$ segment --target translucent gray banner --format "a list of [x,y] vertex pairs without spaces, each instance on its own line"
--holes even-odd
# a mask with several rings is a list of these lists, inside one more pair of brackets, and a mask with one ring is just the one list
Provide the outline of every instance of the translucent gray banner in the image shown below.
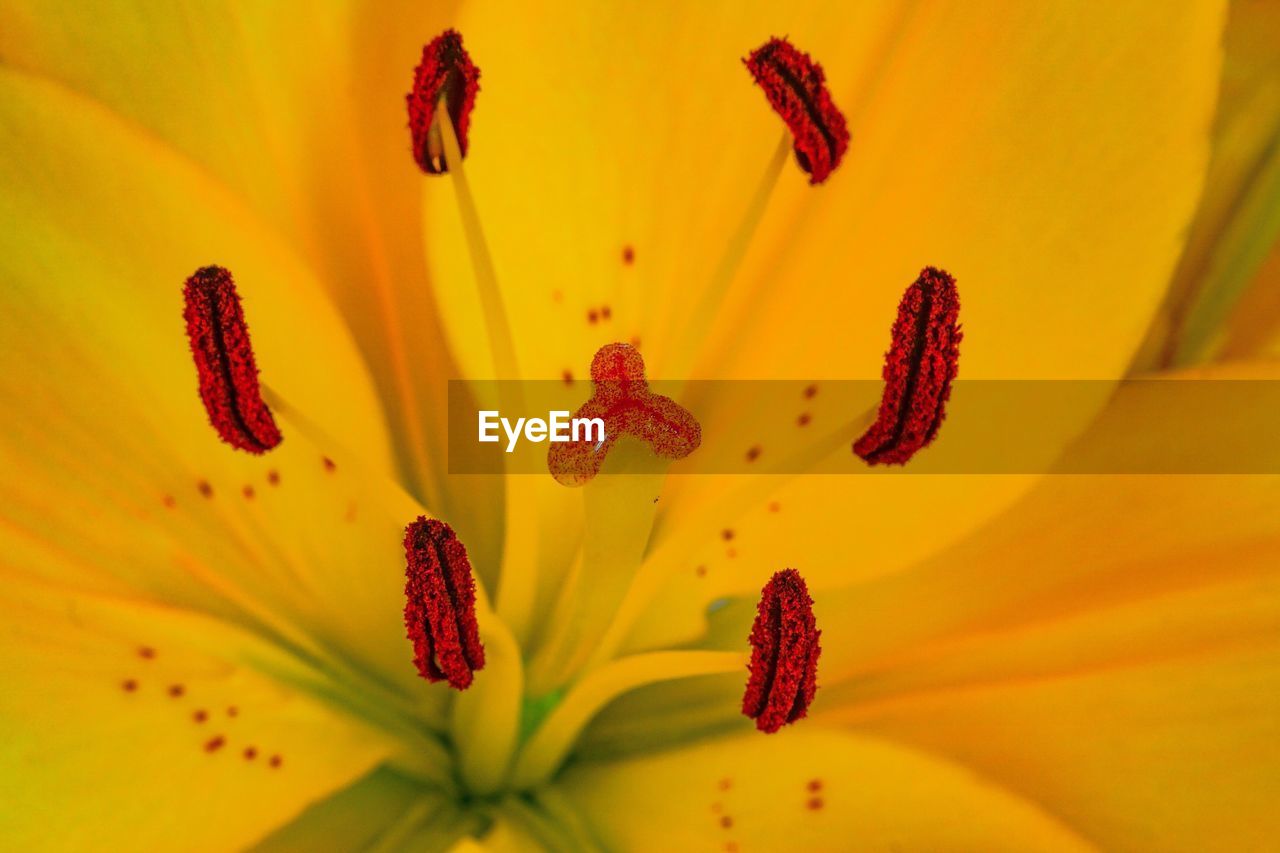
[[[869,466],[851,452],[851,444],[873,420],[884,385],[879,381],[749,381],[651,382],[648,390],[675,399],[696,418],[702,429],[699,449],[669,467],[672,475],[802,474],[894,476],[922,474],[1280,474],[1280,382],[1261,380],[1139,380],[1119,381],[957,380],[938,439],[904,466]],[[553,434],[572,438],[573,416],[598,389],[582,381],[450,382],[448,456],[450,474],[546,474]],[[578,438],[596,441],[595,424],[579,424]]]

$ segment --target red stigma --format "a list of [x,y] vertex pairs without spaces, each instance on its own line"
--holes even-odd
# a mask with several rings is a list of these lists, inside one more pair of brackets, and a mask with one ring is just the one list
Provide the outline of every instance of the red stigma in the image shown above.
[[262,454],[281,443],[281,434],[260,392],[258,371],[240,301],[230,272],[222,267],[210,266],[197,270],[185,283],[184,292],[187,335],[199,378],[199,391],[211,424],[227,444],[254,454]]
[[471,684],[474,672],[484,668],[485,657],[479,634],[475,611],[475,585],[466,549],[448,525],[437,520],[420,517],[406,528],[404,542],[407,559],[404,614],[408,637],[413,643],[415,654],[414,662],[421,676],[431,682],[445,680],[456,689],[463,690]]
[[692,414],[669,398],[652,392],[647,383],[643,358],[635,348],[627,344],[613,343],[600,348],[593,359],[590,370],[595,389],[592,397],[574,413],[574,418],[598,418],[604,422],[604,440],[597,443],[585,440],[553,443],[548,453],[548,467],[557,481],[568,486],[583,485],[598,473],[609,451],[619,438],[627,434],[646,442],[657,456],[673,460],[684,458],[699,446],[701,439],[700,425]]
[[436,109],[442,96],[463,157],[467,154],[470,115],[478,91],[479,70],[472,62],[462,43],[462,35],[450,28],[424,46],[420,63],[415,70],[413,90],[406,96],[414,158],[422,170],[429,174],[442,174],[448,171]]
[[819,639],[821,632],[817,630],[810,597],[803,579],[795,569],[786,569],[775,574],[763,589],[750,639],[752,654],[749,667],[750,675],[743,698],[742,709],[745,715],[756,720],[756,726],[761,732],[771,733],[805,716],[816,692],[816,667],[820,651]]
[[958,324],[959,299],[954,279],[944,271],[930,267],[924,269],[901,299],[883,372],[885,387],[876,422],[853,445],[854,452],[869,464],[905,464],[913,455],[933,441],[945,416],[945,407],[958,368],[959,344],[963,335]]
[[785,39],[771,38],[768,42],[751,53],[744,61],[756,82],[764,91],[771,106],[783,119],[794,137],[794,149],[798,164],[809,175],[811,184],[821,184],[838,165],[848,147],[849,135],[844,116],[832,101],[822,68],[805,53],[798,50]]

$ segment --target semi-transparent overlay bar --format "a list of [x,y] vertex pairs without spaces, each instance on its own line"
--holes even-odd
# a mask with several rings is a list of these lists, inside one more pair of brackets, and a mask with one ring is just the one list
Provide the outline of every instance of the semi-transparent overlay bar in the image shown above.
[[[701,447],[669,468],[675,475],[800,474],[879,476],[1006,474],[1280,474],[1280,382],[1265,380],[1136,379],[1119,381],[1035,380],[957,380],[937,440],[904,466],[868,466],[852,453],[851,444],[875,418],[884,384],[880,380],[651,382],[647,390],[673,398],[694,415],[701,426]],[[547,474],[548,439],[534,422],[570,421],[595,390],[590,381],[457,381],[449,382],[448,466],[450,474]],[[485,423],[496,441],[479,440]]]

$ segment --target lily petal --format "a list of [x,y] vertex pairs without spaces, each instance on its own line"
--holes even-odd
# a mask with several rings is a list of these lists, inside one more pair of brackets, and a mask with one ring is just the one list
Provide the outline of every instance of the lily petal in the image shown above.
[[[7,417],[0,434],[7,527],[0,531],[15,555],[8,569],[67,586],[176,604],[314,645],[312,654],[350,654],[347,664],[404,686],[412,681],[399,615],[403,566],[395,532],[421,508],[385,481],[388,446],[375,394],[342,324],[297,261],[255,230],[248,214],[185,162],[90,101],[49,82],[0,70],[0,114],[16,118],[0,124],[0,213],[10,225],[0,236],[0,266],[7,286],[0,298],[0,395]],[[183,277],[214,257],[236,270],[264,379],[293,405],[281,413],[285,442],[268,456],[249,460],[220,444],[201,407],[181,319]]]
[[989,781],[945,761],[870,736],[810,729],[793,729],[768,737],[750,735],[728,738],[632,760],[580,765],[567,771],[561,787],[608,849],[829,849],[835,838],[861,849],[935,850],[939,849],[1079,851],[1093,848],[1052,816]]
[[[1231,3],[1224,40],[1223,80],[1213,128],[1213,152],[1202,198],[1162,309],[1135,361],[1138,369],[1154,369],[1195,364],[1223,348],[1223,322],[1234,312],[1238,325],[1275,324],[1276,310],[1267,304],[1268,287],[1254,278],[1280,234],[1280,48],[1280,9],[1264,0],[1245,0]],[[1236,345],[1226,354],[1237,358],[1255,355],[1260,351]]]
[[[816,192],[797,169],[788,171],[708,343],[706,367],[717,377],[874,376],[879,370],[888,321],[904,287],[926,263],[942,264],[960,280],[967,318],[962,376],[1108,377],[1123,370],[1163,293],[1203,176],[1218,67],[1222,6],[1202,3],[1093,15],[1049,7],[1021,10],[995,20],[974,7],[943,4],[897,14],[886,8],[796,11],[764,3],[750,8],[707,6],[666,16],[645,5],[611,8],[608,21],[572,8],[514,11],[496,4],[467,6],[459,23],[486,76],[468,171],[483,212],[526,376],[556,378],[606,341],[638,335],[660,379],[667,334],[704,287],[777,137],[776,116],[763,107],[736,60],[766,33],[786,31],[824,64],[834,96],[847,107],[853,139],[841,171]],[[440,294],[455,348],[469,375],[488,375],[478,304],[466,287]],[[438,281],[470,280],[450,187],[432,186],[427,215],[447,235],[428,257]],[[604,76],[610,85],[586,89],[576,84]]]
[[360,776],[389,752],[391,745],[383,735],[321,706],[294,686],[318,677],[256,638],[213,621],[167,608],[130,603],[19,582],[8,574],[0,584],[0,603],[5,629],[0,635],[0,673],[8,687],[0,698],[0,723],[7,741],[0,753],[0,778],[5,779],[5,836],[13,845],[67,848],[162,849],[185,837],[203,849],[231,849],[250,843],[314,800]]

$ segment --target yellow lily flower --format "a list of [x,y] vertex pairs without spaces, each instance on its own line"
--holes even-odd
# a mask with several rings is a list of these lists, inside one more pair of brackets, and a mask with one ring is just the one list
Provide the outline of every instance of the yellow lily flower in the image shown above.
[[[964,378],[1113,380],[1122,377],[1161,307],[1207,168],[1225,11],[1213,1],[1131,7],[1050,2],[990,12],[973,4],[543,6],[382,4],[10,4],[0,10],[0,460],[0,675],[0,839],[30,849],[1018,849],[1250,849],[1276,838],[1277,705],[1276,484],[1274,477],[670,477],[643,446],[618,444],[605,464],[626,471],[568,490],[547,476],[461,477],[447,473],[448,379],[582,379],[602,345],[637,341],[654,377],[830,380],[878,375],[893,307],[921,266],[941,263],[957,278],[964,305]],[[210,262],[234,271],[284,442],[261,457],[223,446],[201,410],[182,324],[182,280]],[[467,546],[485,662],[463,692],[419,679],[404,632],[406,524],[445,519]],[[740,714],[751,620],[760,587],[786,566],[808,581],[824,651],[810,717],[767,737]],[[852,135],[842,165],[815,188],[739,59],[781,34],[819,59]],[[402,99],[423,45],[452,25],[483,72],[465,160],[447,176],[422,177],[412,158]],[[1063,469],[1143,456],[1171,415],[1128,387],[1060,425]],[[847,446],[848,413],[825,408],[819,393],[793,451],[816,463]],[[1207,377],[1272,376],[1271,364],[1216,367]],[[1214,434],[1214,412],[1179,423]]]

